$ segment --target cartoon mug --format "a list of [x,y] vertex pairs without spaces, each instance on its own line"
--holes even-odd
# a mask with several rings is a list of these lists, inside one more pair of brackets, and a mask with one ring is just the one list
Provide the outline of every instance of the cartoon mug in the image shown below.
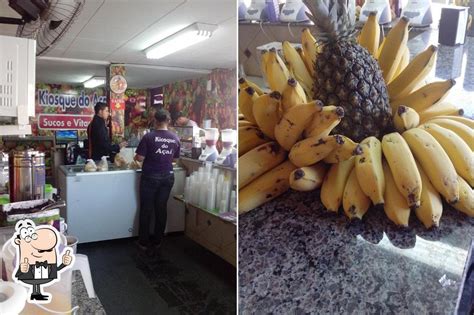
[[60,273],[71,266],[74,259],[72,248],[65,248],[62,255],[62,262],[59,266],[57,265],[59,232],[52,226],[43,226],[37,227],[32,220],[27,219],[18,221],[15,227],[16,232],[13,237],[13,242],[16,246],[17,250],[17,267],[13,272],[12,277],[17,283],[30,288],[32,293],[28,302],[44,304],[51,302],[51,296],[42,292],[42,287],[48,286],[58,281]]

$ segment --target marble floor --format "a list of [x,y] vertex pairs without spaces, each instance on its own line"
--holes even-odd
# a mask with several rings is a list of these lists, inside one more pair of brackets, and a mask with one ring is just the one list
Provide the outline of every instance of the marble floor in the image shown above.
[[95,290],[107,314],[235,314],[236,306],[236,271],[234,267],[182,235],[174,235],[165,237],[160,254],[155,257],[151,258],[138,252],[134,243],[136,239],[128,239],[85,244],[79,244],[78,252],[88,255],[91,267]]

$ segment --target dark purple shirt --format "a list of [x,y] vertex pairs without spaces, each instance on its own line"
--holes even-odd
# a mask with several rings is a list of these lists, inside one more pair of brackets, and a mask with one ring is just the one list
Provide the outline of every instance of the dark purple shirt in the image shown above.
[[169,172],[173,170],[172,162],[174,158],[179,158],[180,150],[180,142],[178,136],[173,132],[166,130],[153,130],[145,135],[141,140],[136,150],[136,154],[145,157],[143,164],[142,171],[148,174],[157,174]]

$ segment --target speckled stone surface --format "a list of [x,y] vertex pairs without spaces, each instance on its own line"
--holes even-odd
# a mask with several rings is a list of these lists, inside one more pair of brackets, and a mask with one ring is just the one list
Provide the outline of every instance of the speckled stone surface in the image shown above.
[[[292,191],[263,206],[239,217],[239,311],[243,314],[302,314],[306,313],[323,314],[452,314],[455,309],[462,275],[471,239],[474,235],[474,220],[445,205],[439,229],[427,231],[412,213],[409,230],[399,230],[388,220],[382,210],[372,209],[366,214],[363,221],[351,222],[342,214],[327,213],[319,200],[319,191],[306,193]],[[430,75],[429,81],[455,78],[457,83],[447,99],[465,109],[467,116],[474,117],[474,38],[468,37],[465,45],[457,47],[440,47],[437,63]],[[437,44],[438,35],[436,30],[430,30],[410,40],[409,45],[412,55],[423,50],[430,44]],[[444,276],[455,283],[443,286],[439,280]]]
[[97,315],[105,315],[106,313],[98,297],[94,298],[89,298],[86,288],[81,275],[79,271],[73,271],[72,290],[72,306],[80,306],[76,314],[81,315],[88,315],[92,314]]
[[[351,222],[342,214],[327,213],[319,200],[319,192],[302,193],[298,192],[289,192],[272,202],[239,217],[239,309],[242,314],[260,314],[264,313],[287,314],[315,313],[324,314],[450,314],[454,311],[470,239],[474,234],[474,220],[452,209],[445,208],[439,230],[427,231],[412,214],[409,230],[401,230],[393,226],[381,210],[371,209],[362,221]],[[457,283],[444,287],[439,282],[443,275]]]

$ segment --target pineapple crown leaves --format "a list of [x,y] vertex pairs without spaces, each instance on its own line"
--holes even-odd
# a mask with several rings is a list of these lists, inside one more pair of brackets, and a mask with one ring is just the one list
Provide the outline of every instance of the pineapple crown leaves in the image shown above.
[[355,27],[356,20],[355,15],[355,0],[303,0],[310,13],[307,13],[308,18],[315,24],[315,28],[318,34],[318,38],[323,42],[334,41],[352,38],[356,32]]

